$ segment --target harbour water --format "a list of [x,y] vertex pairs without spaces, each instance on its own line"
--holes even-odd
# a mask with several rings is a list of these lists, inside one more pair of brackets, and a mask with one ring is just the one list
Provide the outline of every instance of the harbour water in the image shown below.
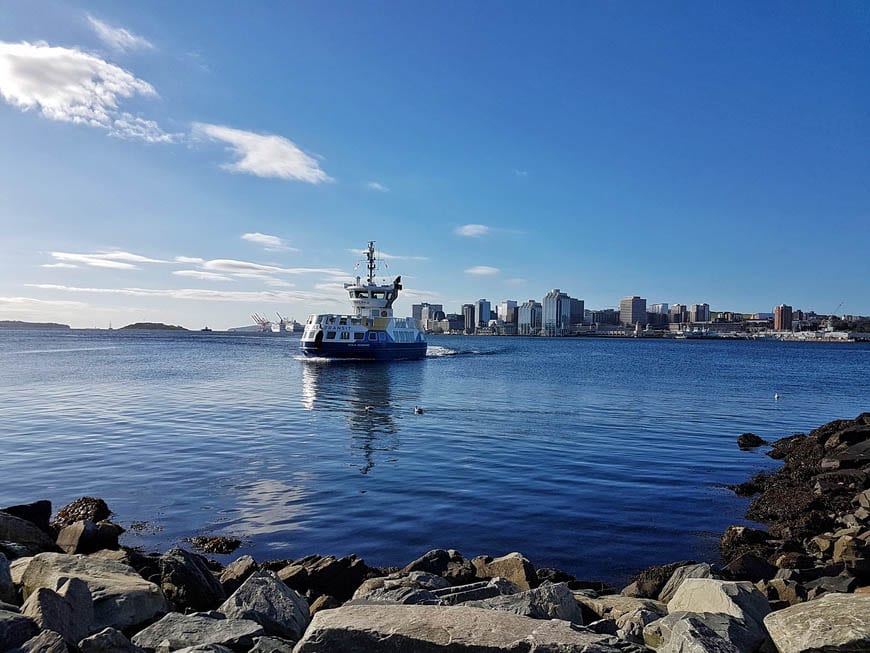
[[83,495],[103,496],[115,512],[115,520],[130,528],[125,543],[157,550],[195,534],[236,535],[245,541],[239,551],[260,559],[356,553],[372,564],[402,564],[433,547],[456,548],[466,556],[522,551],[539,566],[556,566],[580,577],[618,581],[647,565],[688,558],[713,559],[719,533],[730,524],[740,522],[747,503],[720,486],[744,480],[752,471],[775,465],[761,452],[740,452],[735,439],[745,430],[773,439],[870,409],[870,344],[812,344],[769,342],[432,337],[426,360],[388,363],[304,361],[298,354],[298,338],[227,334],[106,331],[16,331],[0,333],[0,505],[50,497],[57,506]]

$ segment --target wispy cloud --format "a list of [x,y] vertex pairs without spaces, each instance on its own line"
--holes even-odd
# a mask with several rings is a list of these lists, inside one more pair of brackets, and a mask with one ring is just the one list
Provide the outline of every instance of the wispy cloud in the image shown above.
[[259,245],[268,251],[293,251],[298,252],[298,249],[290,247],[285,240],[277,236],[256,232],[246,233],[241,236],[242,239]]
[[290,268],[232,259],[214,259],[203,262],[202,267],[206,270],[231,274],[238,274],[251,273],[260,275],[283,274],[299,275],[304,274],[316,274],[346,277],[350,277],[348,273],[329,268],[316,268],[294,267]]
[[135,34],[126,29],[112,26],[88,14],[87,19],[91,27],[101,41],[107,46],[116,51],[123,52],[137,50],[146,50],[154,48],[153,44],[145,38]]
[[523,170],[515,169],[515,175],[519,177],[527,177],[529,173],[528,172],[528,171]]
[[465,237],[480,237],[488,234],[492,230],[489,226],[481,224],[467,224],[457,227],[454,231],[455,234]]
[[197,270],[180,270],[171,272],[173,275],[209,281],[232,281],[232,278],[227,276],[205,271]]
[[123,111],[118,106],[125,100],[135,96],[158,97],[155,89],[148,83],[116,65],[74,48],[57,47],[41,42],[34,43],[24,42],[16,43],[0,42],[0,95],[7,103],[24,111],[38,110],[42,116],[52,120],[86,125],[106,130],[112,136],[149,142],[173,142],[177,136],[164,132],[157,123]]
[[136,263],[164,263],[165,261],[123,251],[109,251],[90,254],[85,254],[61,252],[51,252],[51,256],[58,261],[69,264],[80,264],[93,267],[130,270],[139,269]]
[[366,184],[366,188],[376,191],[381,192],[389,192],[389,188],[380,183],[376,181],[371,181]]
[[498,268],[487,266],[480,265],[469,268],[464,271],[466,274],[478,276],[490,276],[498,274],[500,271]]
[[[412,260],[421,261],[428,260],[428,257],[423,256],[401,255],[390,254],[382,251],[378,251],[376,256],[380,259],[389,260]],[[358,249],[349,249],[350,252],[363,257],[366,254],[366,250]]]
[[57,269],[61,268],[65,269],[78,268],[79,266],[69,263],[61,262],[50,264],[44,264],[39,267],[43,267],[41,268]]
[[174,259],[175,262],[187,264],[200,264],[204,263],[204,259],[197,257],[180,256],[176,256]]
[[72,293],[114,295],[185,300],[224,302],[268,303],[306,302],[311,304],[334,303],[336,299],[307,291],[236,291],[197,289],[157,289],[132,287],[114,288],[81,287],[51,284],[26,284],[30,287],[47,290]]
[[525,286],[527,284],[527,280],[523,278],[510,278],[505,280],[505,284],[510,286],[517,287]]
[[61,300],[45,300],[27,297],[0,297],[0,307],[3,311],[18,312],[23,312],[38,309],[50,308],[69,309],[83,308],[87,306],[84,302]]
[[238,158],[235,162],[223,164],[222,168],[231,172],[249,174],[261,177],[294,180],[315,184],[332,181],[315,158],[302,151],[295,143],[281,136],[270,134],[262,134],[232,128],[225,126],[197,122],[193,124],[193,136],[201,138],[206,138],[227,144],[229,150]]

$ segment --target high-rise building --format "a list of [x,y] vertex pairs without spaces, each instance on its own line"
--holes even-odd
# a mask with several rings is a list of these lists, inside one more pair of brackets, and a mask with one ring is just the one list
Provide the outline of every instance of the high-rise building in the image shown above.
[[703,303],[705,304],[692,304],[690,312],[690,322],[710,322],[710,309],[709,304]]
[[647,322],[646,307],[646,299],[636,296],[623,298],[620,302],[620,323],[630,326],[638,324],[645,326]]
[[542,334],[549,336],[561,336],[570,334],[571,318],[571,306],[570,297],[558,289],[553,289],[542,299]]
[[423,309],[427,307],[430,309],[429,314],[432,315],[437,311],[443,311],[443,306],[440,304],[431,304],[427,302],[423,302],[419,304],[412,304],[412,317],[419,322],[424,319],[423,314]]
[[579,325],[585,323],[585,305],[584,300],[573,298],[569,298],[570,317],[569,322],[570,325]]
[[464,323],[463,328],[466,333],[474,333],[475,327],[475,304],[463,304],[462,308],[462,312]]
[[591,321],[596,324],[603,324],[616,325],[620,324],[620,311],[613,309],[602,309],[604,310],[592,311],[591,314]]
[[475,314],[474,323],[475,327],[487,327],[491,318],[491,305],[489,301],[485,299],[479,299],[475,304]]
[[791,306],[783,304],[774,308],[774,329],[778,331],[791,331],[793,324],[793,310]]
[[532,299],[530,299],[518,307],[518,331],[519,335],[538,335],[542,326],[542,304]]
[[498,311],[498,319],[502,321],[506,324],[512,324],[516,325],[518,323],[517,306],[517,302],[513,300],[505,300],[499,304]]
[[681,304],[673,304],[669,311],[669,321],[674,324],[680,324],[688,322],[688,313],[685,305]]

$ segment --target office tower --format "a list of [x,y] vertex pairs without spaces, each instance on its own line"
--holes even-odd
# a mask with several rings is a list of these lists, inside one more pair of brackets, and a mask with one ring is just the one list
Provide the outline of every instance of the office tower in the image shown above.
[[570,331],[570,324],[571,310],[570,297],[558,289],[553,289],[542,299],[542,330],[544,335],[551,336],[560,336],[567,335]]
[[475,329],[475,304],[464,304],[462,307],[462,312],[464,323],[463,329],[467,333],[473,333]]
[[491,318],[491,305],[489,301],[485,299],[479,299],[475,304],[475,312],[474,323],[475,327],[487,327]]
[[703,303],[705,304],[694,304],[691,306],[690,317],[691,322],[710,322],[710,309],[709,304]]
[[518,308],[518,331],[519,335],[538,335],[542,326],[542,304],[530,298]]
[[792,329],[793,321],[793,310],[791,306],[783,304],[778,306],[774,310],[774,329],[778,331],[789,331]]
[[647,322],[646,309],[646,299],[636,296],[632,296],[621,299],[620,303],[620,323],[630,326],[637,324],[645,326]]

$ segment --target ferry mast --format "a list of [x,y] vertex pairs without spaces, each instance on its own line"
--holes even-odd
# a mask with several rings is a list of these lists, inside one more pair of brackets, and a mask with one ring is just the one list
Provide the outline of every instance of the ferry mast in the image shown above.
[[368,276],[368,285],[374,285],[374,276],[376,265],[375,252],[374,245],[375,241],[369,241],[366,254],[367,258]]

